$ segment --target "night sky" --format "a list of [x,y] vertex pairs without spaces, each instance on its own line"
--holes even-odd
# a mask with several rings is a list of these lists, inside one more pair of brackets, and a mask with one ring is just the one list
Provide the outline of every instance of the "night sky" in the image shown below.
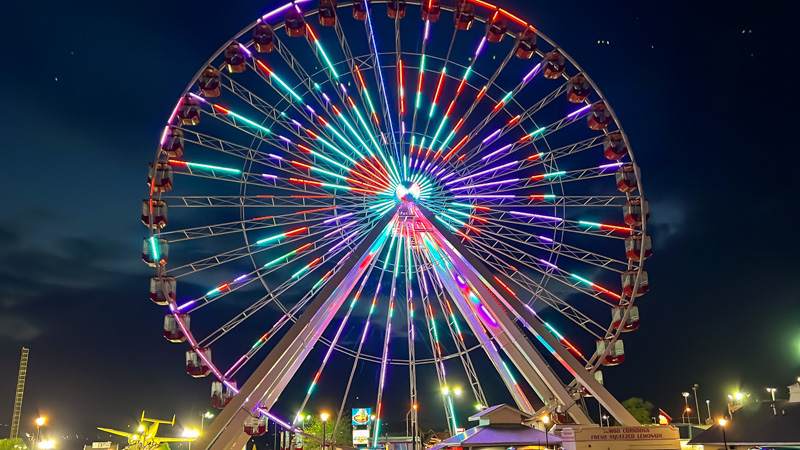
[[[224,41],[277,3],[188,1],[114,3],[90,0],[77,6],[69,2],[15,2],[5,5],[1,29],[7,67],[0,76],[4,214],[0,214],[0,437],[5,437],[11,420],[18,360],[22,345],[31,351],[23,409],[23,432],[34,430],[33,419],[41,413],[51,418],[53,434],[87,434],[97,426],[125,427],[144,409],[156,417],[177,414],[180,423],[198,427],[199,413],[208,409],[208,381],[195,381],[185,374],[182,348],[167,343],[160,334],[162,316],[147,298],[148,268],[138,259],[144,229],[139,221],[140,201],[146,193],[146,165],[151,159],[165,119],[193,74]],[[625,341],[627,362],[604,372],[607,387],[621,400],[634,396],[644,397],[678,418],[683,404],[682,393],[698,382],[700,400],[709,399],[716,416],[723,413],[725,395],[738,387],[758,398],[768,397],[764,387],[776,386],[780,397],[800,373],[800,304],[795,286],[798,250],[796,169],[800,160],[793,138],[798,98],[790,51],[782,48],[781,29],[773,24],[781,11],[767,2],[728,2],[725,10],[699,2],[537,2],[500,0],[496,3],[528,19],[574,57],[604,91],[629,136],[643,175],[652,215],[648,230],[654,239],[655,255],[646,263],[652,289],[639,303],[643,326]]]

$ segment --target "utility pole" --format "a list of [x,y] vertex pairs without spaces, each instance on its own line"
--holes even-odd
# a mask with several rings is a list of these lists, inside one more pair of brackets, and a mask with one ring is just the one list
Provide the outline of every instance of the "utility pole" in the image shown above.
[[700,417],[700,412],[698,399],[697,394],[698,384],[694,384],[692,390],[693,388],[695,402],[696,404],[696,408],[698,420],[698,425],[702,425]]
[[18,438],[19,427],[21,416],[21,411],[28,360],[29,350],[23,346],[20,360],[19,369],[15,399],[10,435],[10,439],[14,439]]

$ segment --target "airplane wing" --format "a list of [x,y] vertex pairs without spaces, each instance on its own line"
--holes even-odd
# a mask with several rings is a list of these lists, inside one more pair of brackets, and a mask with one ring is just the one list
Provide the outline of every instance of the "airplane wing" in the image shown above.
[[116,430],[98,427],[98,431],[99,430],[113,434],[126,437],[128,438],[132,438],[135,434]]
[[196,440],[196,438],[179,438],[159,437],[153,437],[152,440],[157,443],[168,442],[192,442]]

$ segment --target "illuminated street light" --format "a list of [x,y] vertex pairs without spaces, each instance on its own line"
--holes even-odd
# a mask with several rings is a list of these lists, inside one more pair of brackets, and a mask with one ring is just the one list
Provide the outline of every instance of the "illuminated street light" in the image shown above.
[[145,429],[143,425],[139,425],[137,430],[141,433],[145,431]]
[[449,395],[450,391],[449,388],[445,387],[444,386],[441,390],[442,394],[446,396]]
[[459,387],[455,387],[457,388],[454,388],[453,392],[456,396],[460,396],[462,392],[462,391]]
[[776,388],[766,388],[767,392],[769,392],[771,395],[772,401],[775,401],[775,396]]
[[37,428],[36,437],[34,442],[39,442],[40,438],[40,432],[41,428],[46,422],[46,418],[42,416],[36,419],[35,422],[37,426]]
[[692,388],[693,390],[695,400],[697,415],[698,421],[698,425],[701,425],[700,411],[699,407],[699,403],[697,395],[697,390],[699,386],[698,384],[694,384]]
[[706,423],[712,423],[710,405],[710,400],[707,399],[706,401],[708,413],[708,422]]
[[207,412],[201,414],[201,427],[200,432],[202,433],[204,430],[204,422],[206,419],[210,419],[214,417],[215,415],[209,411],[205,411]]
[[722,418],[718,420],[719,425],[721,426],[724,445],[724,450],[728,450],[726,435],[725,428],[727,421],[726,419]]
[[734,393],[734,397],[737,401],[741,401],[743,397],[743,395],[742,393],[737,391],[737,392]]
[[546,442],[546,449],[549,448],[549,436],[547,424],[548,424],[550,420],[549,416],[545,414],[540,419],[544,425],[545,438]]
[[[689,408],[688,403],[689,392],[682,392],[682,396],[684,397],[686,410],[690,409]],[[683,414],[682,417],[683,423],[686,423],[686,421],[683,417]]]
[[46,440],[48,441],[43,441],[38,444],[39,449],[53,449],[55,446],[55,442],[52,440]]
[[323,412],[320,416],[321,419],[323,423],[322,445],[322,450],[325,450],[326,446],[326,424],[329,417],[328,413]]
[[[182,433],[182,437],[189,439],[196,439],[198,438],[200,434],[200,430],[194,429],[184,429]],[[191,442],[193,441],[189,441],[188,448],[191,450]]]

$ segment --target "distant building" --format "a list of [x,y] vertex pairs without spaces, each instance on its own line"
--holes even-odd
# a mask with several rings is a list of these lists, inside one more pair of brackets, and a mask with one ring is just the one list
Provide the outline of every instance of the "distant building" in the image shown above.
[[84,450],[119,450],[119,445],[113,443],[109,441],[103,442],[94,442],[91,444],[84,445]]
[[724,437],[721,425],[715,424],[706,431],[691,439],[688,444],[716,448],[724,448],[726,441],[728,448],[743,447],[800,447],[800,382],[788,386],[789,394],[789,400],[762,401],[748,404],[737,409],[725,426]]
[[560,447],[561,438],[523,424],[523,422],[532,420],[532,416],[508,405],[500,404],[486,409],[470,417],[470,421],[478,421],[479,425],[459,433],[443,441],[429,450],[446,450],[450,448],[459,448],[464,450],[515,449],[523,449],[544,448],[546,443],[553,447]]

